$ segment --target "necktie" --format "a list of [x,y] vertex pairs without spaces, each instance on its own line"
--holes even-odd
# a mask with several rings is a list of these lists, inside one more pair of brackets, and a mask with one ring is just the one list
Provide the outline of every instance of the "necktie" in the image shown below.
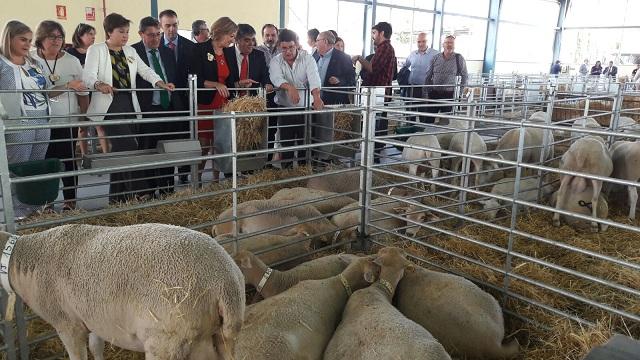
[[174,55],[177,62],[177,57],[178,57],[176,49],[175,50],[176,46],[175,43],[173,41],[169,41],[167,45],[174,53]]
[[[243,80],[248,79],[248,55],[244,54],[243,53],[243,58],[241,63],[240,76],[240,80]],[[239,96],[243,96],[247,95],[247,91],[241,91]]]
[[[166,82],[157,54],[157,49],[151,49],[150,51],[152,59],[154,71],[162,78],[162,80]],[[160,100],[162,108],[166,110],[169,108],[169,95],[167,91],[160,91]]]

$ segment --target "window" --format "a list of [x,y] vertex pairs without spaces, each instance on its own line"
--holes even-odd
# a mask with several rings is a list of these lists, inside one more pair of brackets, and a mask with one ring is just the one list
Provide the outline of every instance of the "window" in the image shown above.
[[528,24],[536,25],[538,27],[544,27],[553,28],[557,26],[558,17],[560,8],[557,2],[546,0],[529,0],[525,1],[519,0],[503,0],[500,15],[500,21],[505,20]]
[[448,13],[463,14],[467,15],[484,17],[488,17],[489,9],[489,0],[476,0],[472,1],[466,0],[446,0],[444,4],[444,10],[445,14]]
[[[555,30],[553,29],[546,30],[526,25],[520,25],[501,22],[499,25],[496,55],[496,73],[502,73],[517,72],[522,73],[529,72],[531,73],[548,72],[552,61]],[[509,62],[516,63],[513,65],[505,65]]]
[[347,54],[354,55],[362,54],[364,47],[363,39],[364,17],[364,13],[365,5],[348,2],[339,1],[338,4],[338,24],[336,30],[345,43],[345,51]]
[[461,54],[468,60],[480,60],[484,59],[484,54],[487,26],[487,20],[474,19],[460,16],[445,15],[443,21],[443,37],[451,34],[455,36],[456,40],[455,44],[457,52]]
[[570,5],[567,11],[567,16],[564,25],[568,27],[585,26],[619,26],[640,25],[640,21],[637,16],[640,9],[640,3],[636,0],[581,0],[579,1],[571,1]]

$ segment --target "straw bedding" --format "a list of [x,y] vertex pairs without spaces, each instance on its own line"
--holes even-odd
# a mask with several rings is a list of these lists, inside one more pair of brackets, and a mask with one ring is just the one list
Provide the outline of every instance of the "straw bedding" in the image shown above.
[[[238,151],[248,151],[258,149],[263,142],[263,132],[268,123],[266,117],[250,117],[248,118],[241,118],[236,122],[237,136],[237,143]],[[267,112],[266,101],[264,98],[249,96],[244,96],[235,99],[227,103],[222,110],[225,112],[248,113]]]
[[356,117],[355,115],[348,113],[341,112],[335,113],[334,124],[334,141],[338,141],[352,139],[353,135],[348,132],[354,131],[352,123]]
[[[592,347],[604,343],[614,331],[640,336],[640,324],[627,323],[601,310],[511,277],[510,290],[516,293],[591,321],[598,325],[593,328],[583,328],[528,303],[510,298],[505,305],[507,309],[551,328],[550,332],[507,316],[507,333],[517,337],[524,349],[520,359],[581,359]],[[551,213],[532,211],[530,215],[519,214],[516,227],[522,231],[552,239],[557,241],[637,263],[640,258],[640,235],[611,227],[604,233],[593,234],[564,225],[558,229],[551,226]],[[89,219],[85,223],[104,225],[124,225],[148,222],[158,222],[186,226],[210,221],[231,204],[231,194],[226,194],[195,201],[186,201],[176,204]],[[540,259],[636,289],[640,289],[640,273],[606,262],[514,235],[513,251]],[[514,257],[511,266],[515,273],[535,280],[635,314],[640,313],[640,300],[631,295]],[[440,264],[502,288],[504,279],[501,274],[475,264],[429,249],[424,246],[388,236],[385,241],[406,248],[409,252],[436,264]],[[424,228],[417,236],[425,243],[458,253],[503,270],[506,258],[505,254],[442,234],[425,237],[428,233]],[[454,219],[435,225],[506,250],[509,233],[469,223],[457,228]],[[240,184],[259,183],[309,174],[310,168],[300,168],[293,170],[283,171],[265,170],[242,180]],[[239,201],[270,198],[276,191],[285,187],[304,186],[301,181],[287,184],[271,186],[239,193]],[[51,339],[34,350],[34,358],[42,358],[64,351],[58,339]],[[143,359],[144,355],[109,347],[107,359]],[[48,325],[38,320],[30,323],[29,338],[51,331]],[[613,206],[610,218],[625,223],[626,210],[625,206]],[[227,184],[215,184],[205,190],[219,190],[230,186]],[[500,301],[503,297],[497,292],[487,289]],[[495,221],[500,225],[509,226],[506,219]],[[435,201],[431,205],[444,205],[443,201]],[[49,218],[60,215],[43,215]],[[471,210],[474,204],[465,208]],[[174,194],[178,198],[184,194]]]

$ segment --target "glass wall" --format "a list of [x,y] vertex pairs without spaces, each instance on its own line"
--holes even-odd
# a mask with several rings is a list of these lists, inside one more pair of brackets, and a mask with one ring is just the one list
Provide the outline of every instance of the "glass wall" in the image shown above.
[[637,63],[640,63],[640,45],[638,41],[640,21],[640,0],[582,0],[570,2],[566,17],[561,49],[561,60],[569,64],[572,72],[576,72],[586,58],[591,66],[597,61],[601,61],[604,65],[611,61],[618,67],[618,74],[622,76],[629,75]]

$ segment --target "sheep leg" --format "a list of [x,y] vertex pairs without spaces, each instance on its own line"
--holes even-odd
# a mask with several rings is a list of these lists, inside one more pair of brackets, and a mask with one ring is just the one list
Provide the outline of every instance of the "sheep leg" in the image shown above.
[[638,197],[637,187],[633,186],[628,186],[629,204],[630,207],[629,212],[629,219],[633,221],[634,219],[635,221],[635,214]]
[[[569,183],[572,177],[566,175],[562,177],[559,188],[555,206],[555,209],[560,209],[562,205],[566,200],[567,192]],[[560,225],[560,213],[554,211],[553,220],[553,225],[557,227],[561,226]]]
[[103,339],[98,336],[94,333],[90,333],[89,336],[89,349],[94,358],[94,360],[104,360],[104,348],[105,344]]
[[58,334],[66,349],[70,360],[88,360],[87,347],[87,338],[88,332],[84,328],[77,326],[62,330],[58,330]]
[[235,339],[228,337],[223,336],[220,332],[213,335],[213,340],[216,351],[219,358],[223,360],[234,360]]
[[[591,180],[593,185],[592,204],[592,217],[597,220],[597,215],[598,201],[602,187],[602,181],[595,180]],[[598,223],[594,221],[590,223],[592,232],[598,232]],[[603,224],[603,231],[606,229]]]
[[[432,168],[432,180],[434,180],[438,178],[439,174],[440,160],[435,160],[431,162]],[[431,192],[434,193],[436,192],[436,186],[435,184],[431,184],[430,189],[431,187]]]

